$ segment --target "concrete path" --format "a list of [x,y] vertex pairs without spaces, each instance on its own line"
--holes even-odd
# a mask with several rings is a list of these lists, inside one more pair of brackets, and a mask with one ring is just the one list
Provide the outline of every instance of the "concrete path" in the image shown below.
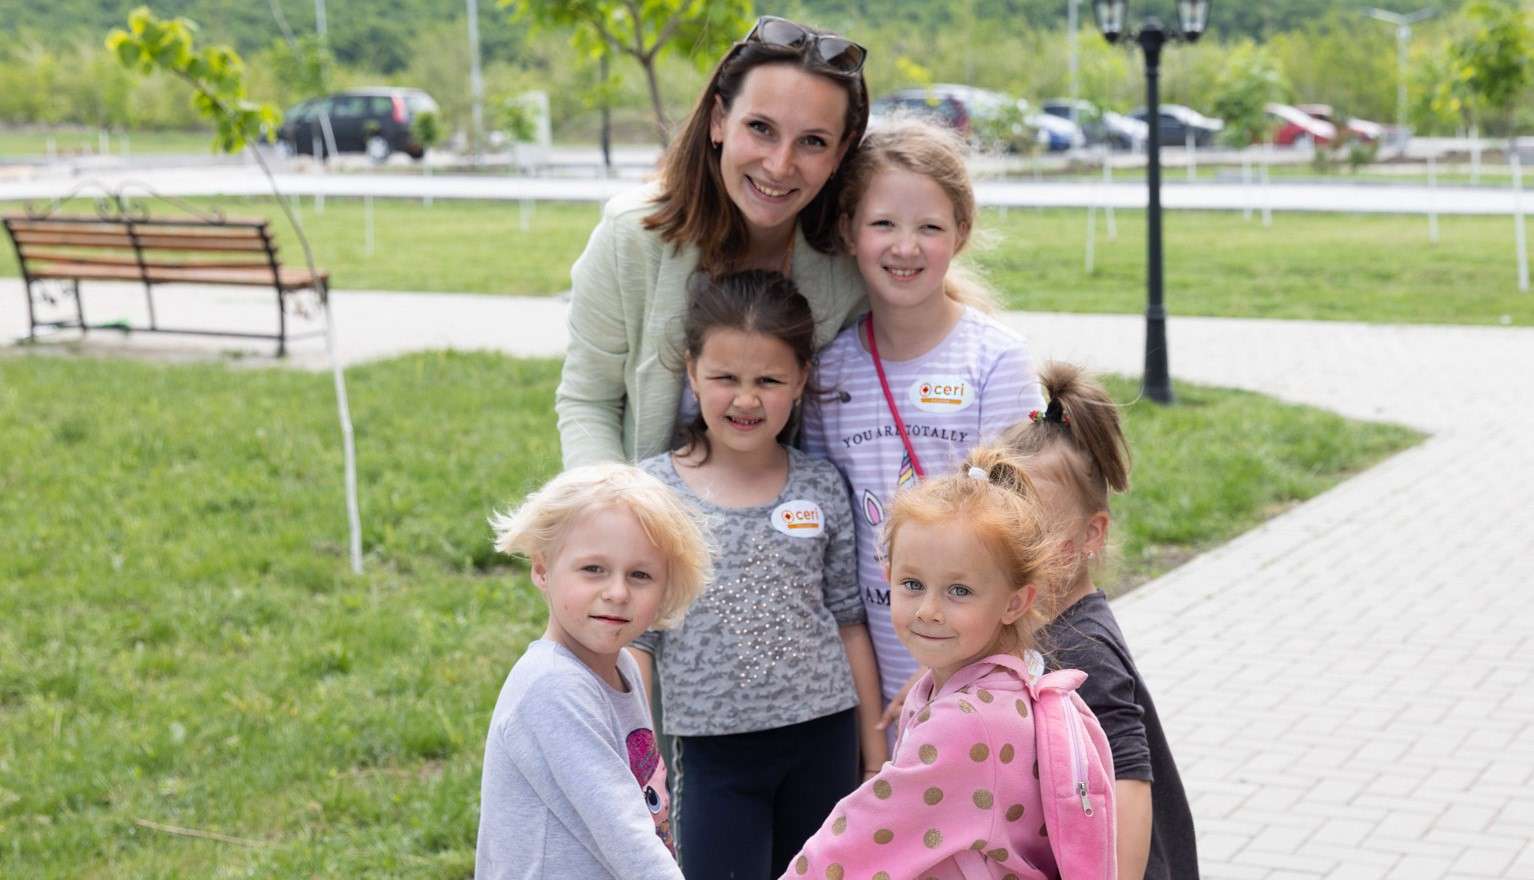
[[[1527,590],[1534,579],[1534,441],[1534,329],[1419,327],[1172,317],[1169,327],[1172,371],[1178,378],[1245,388],[1359,417],[1400,422],[1432,433],[1431,439],[1117,601],[1116,609],[1159,704],[1194,804],[1204,876],[1211,878],[1534,878],[1534,599]],[[485,348],[516,354],[558,355],[565,345],[564,306],[559,300],[339,292],[335,297],[340,351],[349,363],[425,347]],[[1007,319],[1030,336],[1041,356],[1071,358],[1099,370],[1134,373],[1140,370],[1144,323],[1133,317],[1013,313]],[[162,320],[242,322],[272,315],[269,301],[238,292],[197,291],[161,305]],[[232,349],[229,343],[94,336],[85,350],[197,357]],[[19,283],[0,281],[0,334],[15,337],[22,308]],[[133,317],[135,290],[107,291],[95,314]],[[323,368],[319,342],[301,343],[289,366]],[[268,346],[238,362],[271,365]]]
[[[1427,186],[1376,182],[1346,183],[1277,182],[1267,187],[1239,183],[1184,183],[1171,177],[1163,182],[1163,205],[1168,209],[1236,210],[1269,208],[1275,211],[1477,214],[1510,215],[1521,208],[1526,214],[1534,205],[1534,195],[1519,196],[1509,187]],[[406,173],[279,173],[276,180],[287,195],[356,197],[518,200],[605,201],[617,193],[641,185],[636,179],[571,178],[449,174],[428,176]],[[270,193],[269,183],[253,165],[212,168],[153,169],[124,172],[104,170],[80,177],[50,176],[0,182],[0,200],[50,200],[77,191],[90,198],[100,194],[103,186],[143,194],[146,188],[167,196],[264,196]],[[979,180],[976,185],[977,201],[986,206],[1080,207],[1110,205],[1123,208],[1143,208],[1147,202],[1147,186],[1139,180],[1103,184],[1091,182],[1051,182]]]

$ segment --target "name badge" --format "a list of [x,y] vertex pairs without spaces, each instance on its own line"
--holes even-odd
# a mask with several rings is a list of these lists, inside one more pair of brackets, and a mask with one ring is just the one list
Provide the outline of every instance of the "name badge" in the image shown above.
[[962,411],[974,402],[975,390],[971,381],[963,377],[951,375],[934,375],[916,379],[909,388],[908,400],[918,410],[931,413],[950,413]]
[[824,516],[819,504],[810,500],[797,499],[788,501],[776,507],[771,515],[772,527],[784,534],[798,538],[810,538],[820,536],[824,531]]

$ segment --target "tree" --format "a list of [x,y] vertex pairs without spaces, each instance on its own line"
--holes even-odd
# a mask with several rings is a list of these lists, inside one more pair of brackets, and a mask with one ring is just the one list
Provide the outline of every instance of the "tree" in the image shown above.
[[1248,42],[1240,45],[1232,52],[1217,83],[1214,110],[1226,123],[1222,137],[1235,146],[1245,146],[1261,139],[1271,125],[1266,109],[1267,104],[1288,99],[1290,88],[1273,57],[1266,47],[1260,47]]
[[1462,11],[1466,28],[1449,46],[1451,81],[1444,84],[1444,101],[1451,106],[1457,103],[1468,119],[1474,121],[1482,111],[1495,114],[1503,124],[1504,133],[1511,136],[1513,120],[1521,95],[1534,79],[1534,30],[1527,16],[1520,8],[1486,0],[1476,0]]
[[501,6],[515,9],[517,16],[548,28],[572,28],[572,45],[594,58],[624,55],[632,57],[645,74],[660,145],[665,146],[669,139],[669,124],[664,110],[656,69],[656,58],[664,51],[683,54],[701,69],[713,63],[748,27],[753,4],[750,0],[498,0]]
[[[139,7],[129,14],[129,30],[113,29],[106,40],[106,48],[128,69],[147,76],[161,70],[186,83],[192,90],[195,109],[215,125],[214,149],[231,154],[272,138],[280,123],[280,113],[272,104],[250,102],[246,94],[244,62],[232,48],[221,44],[197,51],[192,37],[198,26],[188,19],[159,20],[148,7]],[[334,328],[327,298],[321,297],[342,433],[352,570],[359,575],[362,569],[360,517],[358,513],[354,441],[343,373],[335,354]],[[296,216],[259,151],[251,151],[271,186],[272,192],[297,235],[312,277],[319,275],[311,247]]]

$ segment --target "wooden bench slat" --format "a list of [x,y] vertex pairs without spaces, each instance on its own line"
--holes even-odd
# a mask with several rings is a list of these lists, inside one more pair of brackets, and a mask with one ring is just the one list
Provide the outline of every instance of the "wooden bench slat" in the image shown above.
[[[146,279],[154,283],[199,283],[256,286],[273,286],[273,276],[270,269],[151,268],[142,273],[135,267],[76,264],[49,264],[30,271],[31,278],[60,280],[81,279],[139,281]],[[281,286],[285,289],[300,289],[313,286],[316,278],[308,270],[282,267],[280,271]],[[329,278],[327,273],[321,272],[317,277],[322,280]]]
[[128,266],[136,268],[141,265],[162,268],[216,268],[261,269],[269,268],[270,264],[266,259],[169,260],[156,258],[151,254],[142,261],[130,256],[126,257],[113,255],[47,251],[22,248],[23,257],[30,265],[51,264]]
[[[258,237],[225,237],[140,234],[137,240],[138,247],[145,249],[189,251],[207,251],[264,252],[269,248],[265,240]],[[18,245],[42,245],[61,247],[133,249],[135,240],[125,233],[91,233],[74,231],[63,233],[15,230],[12,235]]]
[[218,236],[242,235],[260,237],[262,228],[269,225],[265,220],[229,220],[222,223],[207,223],[180,221],[157,221],[149,220],[137,221],[80,219],[32,219],[13,217],[7,217],[3,220],[12,230],[57,232],[106,231],[126,233],[130,226],[136,231],[175,234]]

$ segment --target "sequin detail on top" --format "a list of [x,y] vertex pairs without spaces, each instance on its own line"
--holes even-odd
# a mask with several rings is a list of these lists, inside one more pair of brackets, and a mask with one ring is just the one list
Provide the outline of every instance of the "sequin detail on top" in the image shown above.
[[[715,577],[675,629],[644,634],[635,644],[655,653],[661,684],[663,728],[670,735],[707,736],[764,730],[815,719],[856,706],[857,699],[838,626],[866,619],[857,584],[853,514],[845,484],[833,465],[789,449],[789,476],[779,497],[765,505],[746,508],[722,508],[694,495],[678,474],[669,454],[646,460],[641,466],[706,512],[709,532],[715,543]],[[822,515],[819,529],[779,530],[772,519],[785,504],[800,510],[810,507],[799,502],[813,502]]]

